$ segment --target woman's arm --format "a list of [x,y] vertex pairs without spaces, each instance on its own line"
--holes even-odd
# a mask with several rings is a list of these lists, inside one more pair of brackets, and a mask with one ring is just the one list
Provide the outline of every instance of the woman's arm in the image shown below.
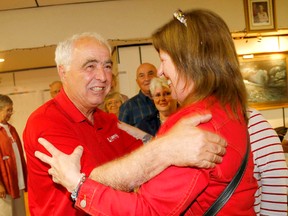
[[[216,163],[220,163],[225,152],[226,141],[219,136],[210,132],[199,129],[196,126],[201,123],[209,121],[211,117],[210,113],[202,116],[198,115],[182,120],[178,123],[167,133],[163,136],[157,138],[130,154],[96,168],[91,173],[90,178],[116,189],[127,191],[139,186],[159,173],[171,165],[182,166],[195,166],[203,168],[210,168],[214,167]],[[40,138],[39,141],[51,154],[52,158],[40,152],[35,152],[35,156],[44,162],[50,164],[49,174],[53,176],[54,181],[61,184],[70,191],[74,190],[81,177],[80,170],[80,160],[83,148],[78,146],[71,155],[67,155],[59,151],[47,141]]]

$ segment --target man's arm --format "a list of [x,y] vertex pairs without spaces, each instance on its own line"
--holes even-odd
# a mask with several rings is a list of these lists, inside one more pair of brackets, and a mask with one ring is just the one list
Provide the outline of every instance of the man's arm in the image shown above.
[[[166,134],[154,140],[130,154],[96,168],[90,173],[90,178],[101,183],[119,190],[129,191],[152,178],[171,165],[182,166],[194,166],[202,168],[211,168],[222,161],[222,157],[225,153],[226,141],[219,136],[210,132],[199,129],[195,126],[208,121],[212,118],[210,114],[205,115],[198,115],[182,120],[178,123]],[[80,171],[80,160],[83,148],[78,146],[71,155],[64,154],[56,149],[47,141],[39,138],[39,142],[51,153],[52,157],[36,151],[34,155],[44,162],[49,164],[52,168],[48,171],[53,177],[54,182],[61,184],[70,191],[74,190],[81,176]]]
[[138,128],[125,123],[120,121],[118,124],[118,128],[125,131],[126,132],[130,135],[137,139],[140,139],[145,144],[150,141],[152,140],[153,136]]

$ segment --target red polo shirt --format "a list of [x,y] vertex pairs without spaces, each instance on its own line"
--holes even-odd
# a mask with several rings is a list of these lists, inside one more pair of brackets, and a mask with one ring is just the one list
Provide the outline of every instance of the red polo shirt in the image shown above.
[[89,175],[93,168],[113,159],[117,158],[139,147],[143,143],[135,139],[117,127],[118,119],[112,114],[108,114],[98,109],[94,114],[94,125],[92,125],[80,111],[73,104],[62,90],[55,99],[49,101],[32,113],[28,120],[23,136],[27,158],[28,178],[28,197],[31,216],[44,216],[53,215],[62,216],[67,215],[71,216],[76,215],[87,215],[83,212],[75,209],[69,193],[61,186],[54,183],[47,172],[49,168],[45,163],[40,162],[34,155],[35,151],[38,150],[48,154],[38,142],[37,138],[42,137],[54,144],[56,148],[70,155],[76,146],[81,145],[85,148],[81,161],[81,171]]
[[[180,119],[185,116],[195,113],[200,113],[204,110],[209,109],[213,116],[212,120],[199,126],[204,129],[218,133],[224,137],[228,143],[227,150],[222,163],[211,169],[184,168],[172,166],[168,168],[147,183],[143,184],[137,193],[128,193],[117,191],[89,179],[82,185],[76,204],[78,207],[92,215],[175,215],[179,215],[186,210],[186,215],[202,215],[210,207],[234,176],[240,165],[245,153],[247,145],[247,127],[242,116],[239,120],[228,117],[232,115],[230,107],[226,105],[225,110],[214,98],[209,98],[208,100],[183,108],[166,120],[159,132],[159,137],[167,131]],[[257,188],[257,183],[253,176],[253,165],[252,154],[250,153],[248,165],[243,178],[237,189],[218,215],[256,215],[253,208],[254,200],[254,194]],[[83,206],[83,200],[87,203]],[[212,103],[214,106],[207,106]]]

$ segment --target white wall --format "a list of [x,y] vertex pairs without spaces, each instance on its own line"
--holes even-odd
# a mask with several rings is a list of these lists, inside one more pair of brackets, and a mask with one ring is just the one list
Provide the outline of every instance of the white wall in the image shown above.
[[118,50],[119,54],[118,68],[119,74],[118,76],[119,80],[119,90],[130,98],[137,94],[139,92],[139,88],[136,82],[136,70],[138,66],[142,63],[148,62],[153,64],[158,68],[160,64],[160,61],[157,53],[152,45],[146,45],[144,46],[136,46],[119,48]]
[[45,102],[50,99],[49,85],[52,81],[59,80],[56,68],[49,68],[51,69],[34,70],[22,71],[24,72],[6,73],[0,74],[0,93],[9,95],[13,101],[14,113],[9,121],[17,130],[21,139],[22,139],[22,133],[25,127],[27,119],[33,111]]
[[[21,48],[40,47],[46,45],[52,45],[75,33],[85,31],[96,31],[100,33],[108,39],[125,39],[149,37],[154,30],[164,23],[171,19],[174,11],[179,8],[183,10],[195,8],[204,8],[212,10],[219,14],[227,23],[231,31],[242,31],[245,27],[245,22],[243,0],[123,0],[121,1],[113,1],[71,5],[55,6],[38,8],[17,10],[5,11],[0,12],[1,28],[0,50],[8,50],[16,48]],[[288,28],[288,15],[287,11],[288,5],[288,0],[275,0],[276,4],[276,16],[279,28]]]

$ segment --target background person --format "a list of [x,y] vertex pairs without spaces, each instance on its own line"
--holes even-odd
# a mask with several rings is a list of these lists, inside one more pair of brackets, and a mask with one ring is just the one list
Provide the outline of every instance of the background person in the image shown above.
[[1,159],[0,168],[0,216],[21,216],[26,215],[25,209],[24,196],[24,191],[26,188],[26,176],[27,178],[26,164],[22,147],[21,141],[17,132],[15,128],[10,124],[8,122],[13,113],[13,102],[9,96],[0,94],[0,161]]
[[[201,124],[197,127],[217,132],[226,138],[228,144],[227,151],[223,159],[222,163],[211,169],[205,169],[171,166],[166,169],[154,178],[142,185],[136,193],[129,193],[118,191],[90,179],[82,182],[81,187],[77,189],[78,197],[75,205],[90,214],[123,215],[152,215],[174,215],[187,214],[202,215],[215,201],[237,172],[247,150],[247,123],[248,119],[246,114],[247,102],[247,97],[243,80],[239,67],[238,58],[229,29],[223,20],[213,12],[205,10],[193,10],[183,14],[180,10],[173,15],[178,19],[173,19],[155,32],[152,37],[153,43],[160,56],[161,64],[157,75],[164,76],[171,82],[170,87],[173,95],[178,101],[182,108],[168,118],[160,129],[157,135],[159,139],[167,133],[173,133],[173,125],[189,114],[202,112],[208,108],[213,116],[211,121]],[[254,208],[254,197],[257,187],[257,183],[253,176],[253,162],[252,155],[250,151],[248,163],[242,180],[231,197],[218,214],[225,215],[255,215]],[[49,145],[43,144],[53,152],[51,158],[40,154],[43,160],[53,166],[50,172],[58,183],[64,184],[70,191],[76,188],[77,180],[81,175],[78,166],[73,163],[68,166],[62,159],[66,158],[69,162],[79,160],[81,152],[77,150],[71,156],[60,154]],[[98,173],[94,168],[92,178],[102,177],[106,176],[105,169]],[[119,168],[116,162],[112,165],[108,163],[108,167],[117,171]],[[72,169],[69,174],[64,171],[70,167],[75,167],[72,175]],[[122,164],[126,171],[129,164]],[[141,149],[151,146],[150,142]],[[182,40],[177,40],[180,34]],[[127,157],[133,157],[133,153]]]
[[254,208],[257,215],[276,215],[287,216],[287,202],[288,172],[284,154],[279,137],[275,131],[259,111],[249,107],[247,113],[249,117],[248,128],[250,137],[251,151],[253,152],[254,168],[254,176],[257,180],[258,186],[257,192],[255,194],[255,199]]
[[54,98],[60,91],[62,87],[62,82],[60,81],[56,81],[52,82],[49,86],[50,88],[50,92],[51,98]]
[[170,115],[176,111],[177,107],[177,100],[173,99],[171,95],[171,91],[168,84],[167,80],[164,78],[154,78],[151,80],[150,87],[150,92],[152,96],[157,111],[151,115],[145,117],[139,124],[138,128],[152,135],[153,136],[155,136],[160,127]]
[[152,99],[150,91],[150,83],[152,79],[157,76],[157,70],[155,66],[149,63],[143,63],[137,68],[136,75],[136,82],[140,88],[139,93],[125,102],[120,108],[119,116],[119,120],[123,122],[131,125],[137,127],[141,120],[147,116],[152,114],[157,111]]
[[104,107],[106,112],[108,113],[112,113],[116,115],[118,118],[119,113],[119,109],[121,105],[122,105],[124,101],[120,93],[118,92],[111,92],[105,97],[104,102]]
[[58,44],[55,53],[55,59],[59,76],[63,84],[63,89],[54,99],[47,102],[32,113],[27,122],[23,135],[25,150],[26,150],[28,173],[28,192],[29,207],[31,216],[38,215],[85,215],[85,213],[75,209],[69,195],[64,188],[57,186],[47,174],[48,167],[34,157],[34,151],[42,149],[37,140],[40,135],[54,142],[57,147],[67,153],[71,153],[76,146],[81,144],[85,149],[81,164],[84,172],[89,173],[94,167],[123,155],[142,145],[141,140],[137,140],[118,128],[118,120],[116,116],[97,109],[97,106],[102,103],[106,95],[110,90],[112,70],[111,49],[107,42],[102,37],[95,33],[85,33],[76,35]]
[[[63,84],[63,89],[54,100],[50,100],[33,112],[27,122],[23,135],[28,167],[28,192],[29,206],[31,215],[70,215],[86,215],[85,213],[73,207],[73,203],[66,189],[54,183],[55,179],[47,175],[48,167],[34,156],[35,151],[44,151],[43,147],[38,143],[38,138],[42,137],[52,142],[62,151],[68,154],[72,153],[76,146],[81,145],[84,151],[81,161],[81,170],[89,176],[92,169],[112,160],[123,156],[142,145],[142,139],[136,139],[118,127],[118,120],[116,116],[105,112],[96,107],[102,102],[110,90],[113,63],[111,59],[111,49],[106,40],[95,33],[82,33],[74,36],[58,44],[55,53],[55,59],[59,76]],[[127,182],[131,185],[135,176],[142,172],[147,175],[141,177],[149,178],[157,170],[164,169],[178,159],[182,160],[196,162],[206,167],[214,166],[216,162],[221,162],[221,156],[225,150],[222,146],[224,141],[217,135],[195,129],[191,126],[185,130],[178,130],[178,137],[169,136],[153,141],[154,145],[148,146],[142,150],[143,156],[138,159],[145,159],[132,165],[128,172],[132,175],[127,175],[120,170],[112,173],[113,178],[107,178],[108,183],[118,178],[124,180],[123,184]],[[197,153],[187,159],[185,151],[175,150],[184,144],[190,144],[187,148],[196,148]],[[202,147],[191,142],[191,137],[202,144]],[[180,135],[183,142],[177,143]],[[171,159],[167,154],[172,155]]]
[[[116,88],[117,84],[118,84],[116,75],[114,74],[112,74],[112,78],[110,91],[109,94],[114,94],[112,93],[118,92],[121,96],[122,99],[120,100],[122,101],[121,104],[121,105],[126,101],[129,99],[128,96],[117,91]],[[105,107],[105,103],[104,105],[105,99],[104,102],[97,107],[102,110],[107,112],[107,109]],[[118,113],[117,118],[119,114],[119,110]]]

